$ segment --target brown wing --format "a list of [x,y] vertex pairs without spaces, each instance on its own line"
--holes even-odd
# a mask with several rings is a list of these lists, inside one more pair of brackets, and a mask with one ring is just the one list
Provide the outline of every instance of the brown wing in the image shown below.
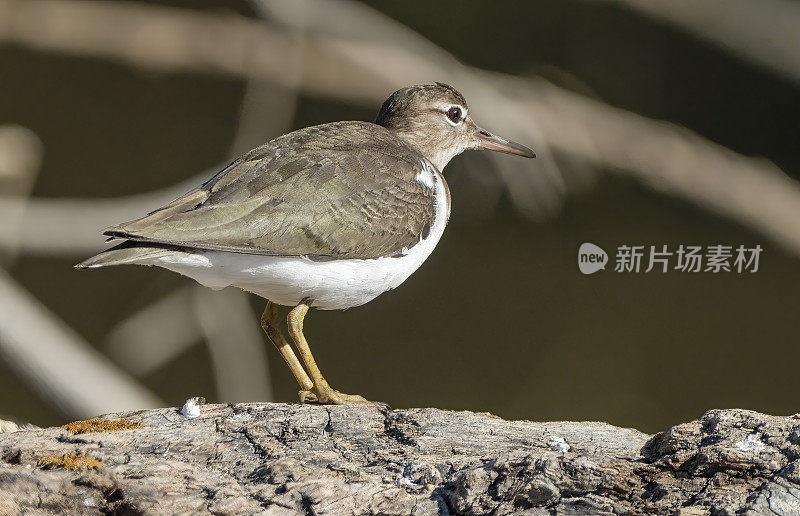
[[422,155],[381,126],[362,122],[339,122],[300,130],[273,140],[239,158],[199,188],[143,218],[108,228],[104,234],[114,237],[197,248],[282,256],[328,256],[336,258],[374,258],[394,254],[417,243],[434,216],[434,193],[413,177],[422,170]]

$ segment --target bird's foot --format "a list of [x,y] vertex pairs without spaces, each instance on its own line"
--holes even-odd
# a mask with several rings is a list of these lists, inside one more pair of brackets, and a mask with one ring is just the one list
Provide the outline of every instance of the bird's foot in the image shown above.
[[325,388],[319,389],[315,387],[310,390],[303,390],[299,391],[300,402],[303,403],[309,402],[330,405],[361,404],[372,402],[359,395],[344,394],[325,385]]
[[317,395],[311,390],[299,390],[298,393],[301,405],[307,402],[313,403],[318,403]]

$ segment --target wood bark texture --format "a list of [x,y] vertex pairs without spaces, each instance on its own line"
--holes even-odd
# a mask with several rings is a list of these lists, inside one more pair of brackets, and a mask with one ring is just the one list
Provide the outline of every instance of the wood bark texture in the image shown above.
[[800,415],[777,417],[744,410],[711,410],[700,418],[652,436],[633,430],[595,422],[549,422],[506,421],[488,414],[427,409],[391,410],[376,406],[327,406],[260,403],[201,406],[199,417],[186,417],[178,409],[161,409],[109,415],[84,425],[0,433],[0,513],[143,514],[205,513],[224,514],[644,514],[712,515],[755,514],[800,514]]

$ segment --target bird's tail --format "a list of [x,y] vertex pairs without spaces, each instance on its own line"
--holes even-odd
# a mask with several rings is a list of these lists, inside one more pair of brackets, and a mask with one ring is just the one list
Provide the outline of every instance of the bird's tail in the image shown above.
[[95,268],[115,265],[136,264],[151,264],[154,259],[174,254],[176,250],[174,247],[142,242],[126,241],[118,245],[100,253],[74,266],[81,269]]

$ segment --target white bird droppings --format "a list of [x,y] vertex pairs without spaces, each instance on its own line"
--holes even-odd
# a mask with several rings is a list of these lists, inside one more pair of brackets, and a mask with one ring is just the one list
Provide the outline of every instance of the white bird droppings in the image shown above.
[[181,409],[180,412],[182,415],[190,418],[197,418],[200,414],[200,405],[204,404],[206,400],[202,397],[192,397],[187,400]]
[[751,432],[745,439],[740,441],[736,443],[736,447],[740,450],[745,451],[753,451],[758,452],[764,450],[766,447],[764,443],[760,440],[757,434]]
[[565,439],[561,437],[557,436],[550,436],[546,444],[553,450],[561,453],[565,453],[571,449],[570,445],[566,443]]
[[430,465],[418,465],[409,463],[404,468],[403,472],[397,476],[396,482],[398,486],[412,492],[420,492],[430,487],[439,484],[442,480],[442,475],[436,468]]

